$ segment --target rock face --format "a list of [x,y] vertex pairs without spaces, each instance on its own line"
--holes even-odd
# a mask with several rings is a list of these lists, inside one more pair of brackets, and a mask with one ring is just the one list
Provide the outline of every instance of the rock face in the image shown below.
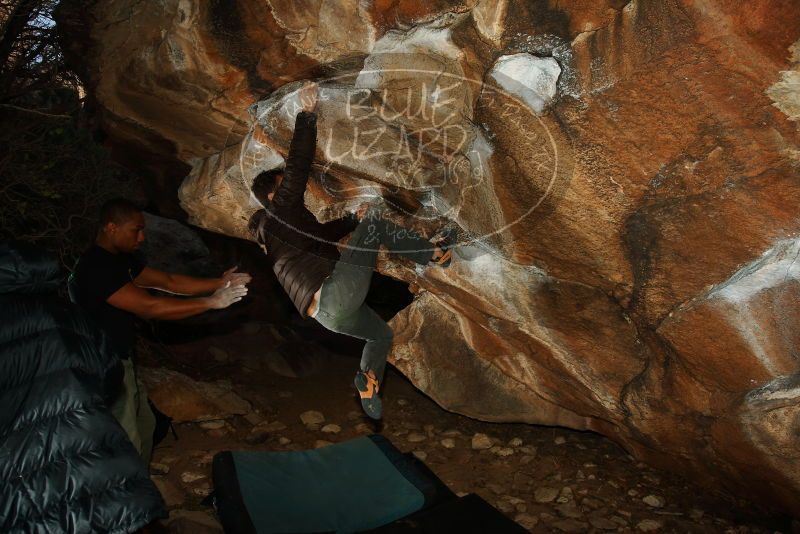
[[800,162],[797,77],[800,70],[800,4],[795,0],[611,0],[562,3],[554,0],[404,1],[167,0],[156,5],[125,0],[101,0],[86,14],[79,2],[63,1],[59,24],[74,35],[72,56],[80,55],[103,128],[116,141],[193,166],[177,194],[192,223],[218,232],[246,238],[250,184],[257,173],[281,164],[290,138],[301,80],[320,82],[318,164],[305,201],[321,220],[336,218],[371,197],[384,196],[406,223],[428,233],[448,221],[462,229],[462,246],[450,269],[416,269],[400,261],[382,260],[381,270],[410,283],[418,298],[395,319],[394,363],[424,391],[448,409],[494,421],[520,421],[595,430],[612,437],[637,456],[800,514],[800,310]]

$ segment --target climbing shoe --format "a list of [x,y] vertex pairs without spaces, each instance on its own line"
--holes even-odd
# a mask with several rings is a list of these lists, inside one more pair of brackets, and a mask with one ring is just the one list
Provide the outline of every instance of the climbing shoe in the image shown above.
[[355,386],[359,393],[362,407],[364,411],[370,418],[378,420],[382,418],[382,402],[378,395],[379,388],[379,384],[372,371],[359,371],[356,375],[354,382]]

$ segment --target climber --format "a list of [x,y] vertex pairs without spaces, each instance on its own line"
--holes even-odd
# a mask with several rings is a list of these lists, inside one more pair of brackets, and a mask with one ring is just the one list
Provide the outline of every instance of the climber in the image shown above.
[[[111,347],[123,361],[124,371],[122,390],[111,408],[112,413],[126,431],[145,461],[149,462],[156,419],[146,401],[146,394],[137,379],[132,359],[135,342],[135,317],[169,320],[176,320],[196,315],[211,309],[221,309],[241,300],[247,293],[246,285],[251,279],[250,274],[237,272],[235,268],[228,269],[220,278],[200,278],[163,272],[146,266],[133,254],[144,241],[145,217],[136,205],[125,199],[114,199],[105,203],[101,209],[99,230],[94,244],[79,258],[69,282],[70,299],[81,307],[106,335]],[[145,288],[157,289],[174,294],[194,297],[184,298],[151,295]]]
[[316,147],[316,107],[318,96],[317,84],[308,83],[298,92],[302,108],[296,117],[295,127],[284,170],[276,169],[260,173],[254,181],[251,192],[255,200],[265,208],[254,213],[249,222],[250,232],[266,252],[278,279],[303,317],[311,316],[329,330],[366,340],[355,382],[364,411],[375,420],[382,417],[382,403],[378,394],[393,336],[391,329],[365,302],[380,245],[420,264],[431,262],[446,267],[450,263],[453,241],[449,234],[439,236],[430,242],[409,230],[398,227],[382,216],[382,210],[376,205],[364,205],[359,211],[362,220],[357,224],[341,255],[334,244],[353,229],[342,220],[322,224],[304,207],[303,198]]

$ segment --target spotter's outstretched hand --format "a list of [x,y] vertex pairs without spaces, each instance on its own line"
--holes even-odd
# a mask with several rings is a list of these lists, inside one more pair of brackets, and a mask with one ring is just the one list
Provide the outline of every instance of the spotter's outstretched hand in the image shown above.
[[215,309],[223,309],[241,300],[248,292],[247,288],[243,285],[232,286],[229,281],[225,286],[214,292],[208,299],[210,308]]
[[223,273],[222,280],[224,284],[228,284],[231,286],[246,286],[252,279],[251,274],[242,272],[237,272],[238,266],[234,266]]

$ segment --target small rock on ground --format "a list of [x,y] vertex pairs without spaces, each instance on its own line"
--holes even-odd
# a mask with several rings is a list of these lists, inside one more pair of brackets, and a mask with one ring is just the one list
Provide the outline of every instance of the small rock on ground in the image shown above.
[[514,521],[516,522],[524,528],[528,530],[532,530],[536,526],[538,522],[538,518],[532,516],[528,514],[519,514],[514,517]]
[[313,410],[308,411],[304,412],[300,415],[301,422],[305,425],[309,425],[320,424],[325,421],[325,417],[321,412]]
[[472,443],[472,449],[477,450],[483,450],[490,449],[493,445],[492,440],[485,434],[481,433],[477,433],[473,435],[471,445]]
[[595,528],[601,530],[614,530],[618,529],[620,525],[613,521],[607,518],[601,517],[593,517],[589,519],[590,525]]
[[547,487],[540,487],[535,490],[534,495],[534,500],[538,503],[548,503],[554,501],[559,494],[559,490],[555,488]]
[[567,486],[562,489],[556,502],[563,503],[567,503],[573,501],[573,492],[571,488]]
[[200,497],[206,497],[211,494],[212,490],[210,483],[205,483],[197,487],[191,489],[192,493]]
[[258,413],[254,411],[244,415],[244,419],[249,423],[254,426],[259,424],[263,422],[263,417]]
[[206,452],[201,455],[196,457],[195,464],[199,466],[203,466],[210,465],[213,461],[215,453],[213,452]]
[[205,474],[193,472],[187,472],[182,473],[180,477],[183,482],[188,484],[206,478]]
[[224,420],[212,420],[210,421],[206,421],[198,424],[200,427],[206,430],[211,430],[223,428],[226,424]]
[[150,462],[150,470],[151,474],[158,475],[164,475],[169,473],[169,467],[167,464],[155,462]]
[[415,432],[413,432],[408,435],[406,439],[410,442],[413,443],[418,443],[426,440],[427,436],[423,434]]
[[638,529],[643,532],[652,532],[660,530],[662,527],[662,523],[658,521],[649,519],[641,520],[637,525]]
[[658,508],[662,508],[665,504],[665,500],[661,497],[654,495],[648,495],[642,499],[644,503],[651,507]]
[[603,504],[603,502],[597,499],[590,497],[586,497],[581,500],[581,505],[594,509],[600,508]]
[[621,517],[616,515],[612,515],[610,519],[619,525],[626,528],[628,527],[628,521],[625,519]]
[[514,448],[496,446],[491,448],[491,452],[496,455],[502,457],[506,457],[510,456],[514,454]]
[[218,438],[226,436],[233,430],[227,426],[222,426],[222,427],[209,430],[206,431],[206,435],[213,438]]
[[504,514],[509,515],[515,511],[515,506],[508,502],[504,500],[500,500],[495,503],[495,507]]

